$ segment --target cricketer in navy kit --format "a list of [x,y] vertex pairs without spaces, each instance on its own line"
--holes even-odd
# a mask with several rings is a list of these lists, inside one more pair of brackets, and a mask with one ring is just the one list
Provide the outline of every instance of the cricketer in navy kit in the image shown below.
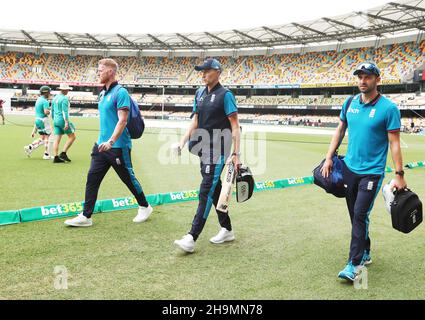
[[[198,89],[195,95],[191,125],[178,146],[180,151],[184,146],[189,141],[189,150],[200,157],[200,166],[202,178],[200,188],[198,208],[193,220],[191,231],[181,239],[174,242],[176,246],[186,252],[194,252],[195,243],[202,231],[212,206],[216,206],[221,190],[221,181],[220,176],[227,161],[232,161],[236,169],[240,167],[240,128],[238,118],[238,111],[234,95],[220,84],[219,79],[222,69],[220,63],[215,59],[209,58],[201,65],[194,68],[198,71],[202,71],[202,77],[206,86]],[[229,214],[216,210],[221,228],[218,234],[210,239],[211,243],[218,244],[235,240]],[[233,143],[233,153],[230,152]]]

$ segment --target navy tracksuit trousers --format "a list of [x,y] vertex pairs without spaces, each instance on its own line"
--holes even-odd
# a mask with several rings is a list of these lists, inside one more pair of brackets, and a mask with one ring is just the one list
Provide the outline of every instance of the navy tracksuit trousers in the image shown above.
[[110,168],[112,166],[120,178],[135,197],[139,205],[145,207],[149,205],[141,186],[134,174],[131,159],[131,150],[127,148],[113,148],[104,152],[98,152],[98,144],[95,144],[92,150],[91,157],[91,163],[87,178],[83,215],[90,219],[93,212],[97,198],[100,185],[104,177]]
[[[201,162],[201,169],[202,181],[200,186],[198,207],[192,223],[192,227],[190,233],[196,241],[203,229],[211,209],[212,205],[216,206],[217,205],[221,190],[221,174],[225,165],[223,158],[216,164],[205,164]],[[232,229],[229,214],[216,211],[218,216],[219,224],[230,232]]]
[[369,234],[369,217],[376,197],[380,190],[384,176],[385,175],[360,175],[353,172],[343,163],[343,175],[344,183],[347,187],[346,201],[351,221],[352,227],[351,242],[350,246],[349,259],[355,266],[361,264],[365,253],[369,253],[371,244]]

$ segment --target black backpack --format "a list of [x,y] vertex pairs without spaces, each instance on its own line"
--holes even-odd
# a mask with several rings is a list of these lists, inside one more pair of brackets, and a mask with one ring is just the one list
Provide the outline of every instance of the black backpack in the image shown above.
[[422,222],[423,218],[423,212],[422,203],[417,195],[408,188],[396,191],[394,200],[391,205],[391,212],[392,224],[393,228],[401,232],[405,233],[409,233],[413,230]]

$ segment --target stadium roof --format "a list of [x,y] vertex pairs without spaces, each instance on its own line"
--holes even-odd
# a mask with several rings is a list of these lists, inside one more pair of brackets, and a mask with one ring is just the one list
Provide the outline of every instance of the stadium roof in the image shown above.
[[23,30],[0,30],[0,45],[15,45],[37,47],[41,48],[50,47],[97,49],[109,50],[114,49],[139,50],[196,50],[254,48],[309,44],[314,43],[333,42],[364,38],[371,36],[382,37],[410,31],[425,32],[425,0],[408,0],[389,3],[366,11],[354,12],[334,17],[326,17],[311,21],[274,26],[265,26],[248,29],[208,32],[161,34],[106,34],[84,33],[42,32]]

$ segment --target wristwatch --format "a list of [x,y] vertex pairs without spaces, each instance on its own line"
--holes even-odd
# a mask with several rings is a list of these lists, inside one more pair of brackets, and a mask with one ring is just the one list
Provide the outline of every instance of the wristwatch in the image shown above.
[[396,171],[395,174],[397,175],[401,175],[399,176],[404,177],[405,172],[403,171],[405,170],[400,170],[402,171]]
[[114,143],[114,142],[111,138],[108,142],[112,147]]
[[231,154],[233,155],[231,156],[238,156],[238,157],[242,154],[240,152],[236,153],[235,152]]

